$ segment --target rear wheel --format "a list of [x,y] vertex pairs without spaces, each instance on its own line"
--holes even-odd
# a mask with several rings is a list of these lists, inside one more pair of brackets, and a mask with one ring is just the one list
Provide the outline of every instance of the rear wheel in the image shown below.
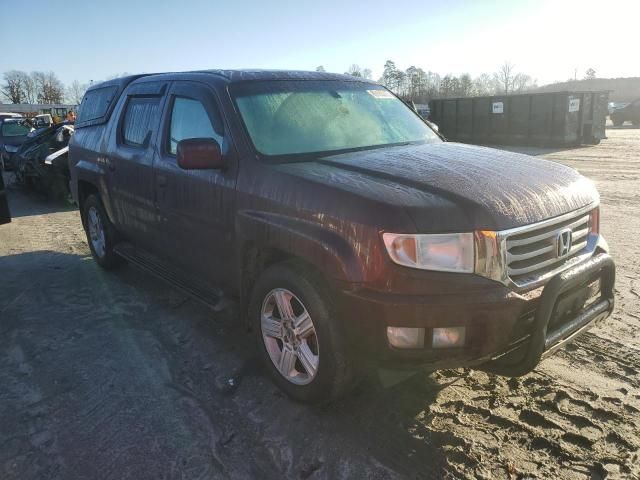
[[113,249],[114,248],[117,234],[107,215],[101,202],[98,196],[94,195],[90,195],[83,203],[83,221],[89,246],[92,254],[96,262],[103,268],[108,270],[113,268],[122,262],[122,258],[115,253]]
[[290,264],[281,264],[268,268],[259,279],[253,291],[250,309],[263,362],[277,385],[295,400],[311,403],[322,403],[339,397],[355,386],[352,363],[346,348],[346,341],[331,305],[328,290],[321,278],[307,272],[301,267]]

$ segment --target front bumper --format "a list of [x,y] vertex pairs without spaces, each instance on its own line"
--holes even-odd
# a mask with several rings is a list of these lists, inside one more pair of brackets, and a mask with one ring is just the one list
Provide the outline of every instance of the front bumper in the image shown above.
[[[467,294],[463,291],[456,295],[412,296],[393,295],[362,291],[343,291],[341,297],[341,312],[347,326],[351,345],[376,365],[394,368],[422,366],[433,369],[479,366],[499,374],[511,376],[522,375],[532,370],[541,359],[598,322],[609,316],[614,307],[613,288],[615,277],[615,264],[607,253],[600,253],[555,276],[543,287],[524,293],[517,293],[500,284],[491,282],[491,288]],[[425,328],[425,348],[395,349],[387,342],[386,326],[419,327]],[[463,348],[433,348],[427,339],[431,339],[433,328],[466,327],[466,339]],[[568,299],[578,298],[574,303],[582,301],[581,292],[596,280],[600,282],[599,297],[593,302],[577,305],[565,312]]]

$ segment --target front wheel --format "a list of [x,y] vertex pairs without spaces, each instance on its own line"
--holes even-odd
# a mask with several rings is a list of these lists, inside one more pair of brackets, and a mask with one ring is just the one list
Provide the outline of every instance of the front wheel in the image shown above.
[[276,384],[295,400],[310,403],[320,403],[332,400],[342,395],[355,386],[351,358],[348,354],[343,330],[331,306],[329,291],[322,279],[302,267],[290,264],[281,264],[269,268],[262,274],[253,291],[250,309],[263,361]]
[[92,254],[96,262],[103,268],[108,270],[113,268],[122,262],[122,258],[115,253],[113,249],[115,245],[116,237],[116,232],[107,215],[101,201],[97,195],[90,195],[85,201],[83,207],[83,222],[85,229],[89,246]]

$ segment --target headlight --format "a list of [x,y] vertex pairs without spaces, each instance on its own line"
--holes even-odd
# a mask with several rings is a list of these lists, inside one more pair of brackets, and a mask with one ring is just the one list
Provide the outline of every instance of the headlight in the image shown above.
[[13,153],[17,152],[18,148],[18,146],[8,145],[4,145],[4,149],[9,153]]
[[473,273],[475,266],[474,238],[473,233],[433,234],[419,235],[384,233],[383,240],[391,258],[395,263],[414,268],[437,271],[452,272]]

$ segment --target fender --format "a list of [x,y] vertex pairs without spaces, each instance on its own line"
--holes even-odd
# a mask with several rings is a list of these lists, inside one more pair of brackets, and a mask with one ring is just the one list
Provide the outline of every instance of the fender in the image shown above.
[[86,182],[92,184],[97,189],[110,221],[114,223],[115,218],[113,214],[112,205],[108,187],[105,180],[107,173],[107,164],[102,159],[102,157],[98,157],[96,163],[84,160],[78,161],[72,170],[72,193],[75,200],[80,206],[79,189],[79,182]]
[[236,222],[236,231],[238,235],[239,244],[244,244],[246,240],[261,246],[275,248],[309,262],[329,280],[351,283],[361,283],[364,279],[365,274],[362,263],[352,245],[345,238],[335,231],[330,230],[317,223],[270,212],[244,210],[239,212]]

